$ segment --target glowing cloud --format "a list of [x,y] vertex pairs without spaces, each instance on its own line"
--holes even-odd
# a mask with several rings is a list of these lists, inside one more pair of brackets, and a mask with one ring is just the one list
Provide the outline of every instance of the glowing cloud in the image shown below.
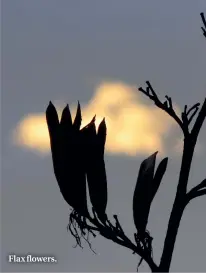
[[[157,150],[164,153],[165,149],[164,144],[164,138],[169,132],[175,122],[165,113],[152,104],[150,105],[145,105],[141,100],[142,95],[138,93],[137,88],[121,82],[103,82],[97,87],[92,99],[88,103],[87,105],[82,105],[82,113],[83,119],[82,126],[86,125],[96,113],[96,124],[99,124],[103,117],[105,117],[107,126],[107,134],[106,151],[115,154],[126,154],[132,156],[139,154],[146,154],[151,153]],[[40,152],[42,154],[47,154],[50,150],[50,146],[47,126],[45,117],[45,113],[40,113],[36,114],[30,114],[21,120],[15,129],[13,137],[15,144]],[[76,107],[71,106],[71,110],[73,117],[76,110]],[[60,113],[60,109],[58,109],[58,113]]]

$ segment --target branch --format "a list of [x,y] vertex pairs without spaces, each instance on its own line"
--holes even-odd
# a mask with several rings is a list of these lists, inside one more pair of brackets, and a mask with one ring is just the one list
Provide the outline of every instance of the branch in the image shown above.
[[192,192],[190,192],[190,193],[187,197],[187,204],[193,199],[197,197],[199,197],[205,195],[206,195],[206,188],[204,189]]
[[202,108],[201,108],[198,116],[191,132],[191,136],[192,136],[194,140],[196,140],[198,136],[200,130],[206,117],[206,97],[202,105]]
[[188,194],[193,191],[196,191],[206,187],[206,177],[202,182],[193,188],[192,188]]
[[205,37],[206,39],[206,20],[204,16],[204,13],[200,13],[200,14],[204,27],[201,27],[201,28],[203,32],[203,34]]
[[112,225],[112,224],[108,219],[107,222],[108,225],[104,225],[98,221],[98,219],[95,212],[93,210],[94,216],[94,218],[89,217],[90,222],[98,228],[94,228],[94,230],[99,232],[102,236],[120,245],[130,249],[141,257],[147,262],[153,272],[157,272],[158,271],[158,267],[157,266],[154,262],[151,256],[143,249],[139,246],[132,243],[132,242],[125,234],[122,228],[116,215],[114,215],[114,218],[116,222],[116,226]]
[[[184,110],[184,112],[182,112],[182,119],[183,123],[187,124],[187,127],[189,127],[189,125],[192,121],[194,117],[198,111],[199,109],[200,103],[196,103],[196,104],[189,108],[189,110],[187,110],[187,105],[185,105]],[[192,112],[193,110],[193,112],[189,118],[189,114]]]
[[180,223],[185,207],[187,204],[187,199],[186,195],[189,176],[196,142],[191,137],[191,133],[185,137],[184,142],[183,152],[181,165],[178,184],[177,189],[176,195],[173,206],[170,216],[167,230],[161,259],[159,268],[160,267],[161,271],[168,272],[170,267],[175,244],[178,231]]
[[187,203],[188,203],[193,199],[197,197],[205,194],[206,188],[206,177],[201,183],[194,187],[187,193],[186,197],[187,199]]
[[[189,201],[198,196],[206,195],[205,180],[204,180],[187,194],[186,192],[189,175],[191,169],[191,165],[195,147],[198,136],[201,128],[206,117],[206,97],[202,106],[191,132],[189,132],[189,125],[193,119],[199,109],[199,103],[194,105],[187,112],[187,104],[185,107],[184,112],[182,112],[182,121],[173,110],[171,98],[167,97],[165,98],[168,100],[163,103],[161,102],[152,87],[150,83],[146,81],[147,87],[145,91],[142,87],[138,90],[143,93],[152,100],[160,108],[169,114],[178,124],[182,130],[185,137],[184,140],[184,146],[181,166],[177,190],[175,199],[169,221],[164,244],[163,251],[159,267],[159,272],[168,272],[171,264],[172,256],[177,235],[180,223],[185,207]],[[202,27],[203,34],[206,38],[206,20],[203,13],[200,13],[204,27]],[[190,112],[191,114],[189,118]]]
[[175,112],[173,108],[172,100],[171,97],[165,96],[166,100],[164,103],[161,102],[156,93],[151,85],[149,81],[146,81],[147,86],[145,91],[142,87],[138,88],[139,91],[143,93],[153,101],[157,107],[163,110],[168,114],[175,120],[182,130],[184,134],[184,136],[187,136],[188,134],[189,133],[187,124],[183,121],[185,120],[182,121]]

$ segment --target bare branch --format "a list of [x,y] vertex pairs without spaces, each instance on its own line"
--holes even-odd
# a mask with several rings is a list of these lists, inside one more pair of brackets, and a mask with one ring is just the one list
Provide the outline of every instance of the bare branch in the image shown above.
[[205,189],[199,190],[198,191],[190,192],[190,193],[187,197],[187,203],[188,203],[193,199],[197,197],[199,197],[205,195],[206,195],[206,187]]
[[[95,218],[93,218],[89,217],[90,222],[98,228],[98,232],[104,237],[120,245],[130,249],[135,253],[137,254],[145,260],[153,271],[154,272],[156,272],[158,268],[157,266],[150,255],[147,254],[149,253],[137,245],[133,244],[131,240],[127,237],[123,231],[123,230],[116,215],[114,215],[114,218],[116,222],[116,226],[113,226],[109,220],[108,221],[109,225],[104,225],[100,223],[96,217],[94,213]],[[96,227],[95,230],[96,232]]]
[[[160,266],[159,266],[162,271],[167,272],[169,270],[172,258],[172,254],[174,250],[175,243],[180,223],[185,207],[190,200],[186,192],[191,166],[192,161],[197,138],[204,119],[201,114],[204,113],[203,106],[197,118],[198,122],[198,126],[195,132],[197,133],[194,139],[192,132],[184,138],[184,145],[182,159],[181,167],[179,177],[178,185],[175,200],[173,204],[172,212],[171,212],[168,225],[161,259]],[[197,196],[203,194],[203,192],[199,193],[199,191]],[[196,125],[194,125],[193,130]],[[206,107],[206,102],[205,105]]]
[[197,103],[191,107],[187,112],[186,110],[186,114],[189,115],[190,112],[195,109],[199,107],[200,105],[200,103]]
[[192,191],[196,191],[206,187],[206,177],[202,182],[190,190],[190,192],[188,192],[188,194]]
[[169,98],[166,94],[165,98],[167,99],[169,105],[168,108],[173,109],[173,106],[172,101],[170,96]]
[[139,91],[143,93],[152,100],[155,104],[157,106],[161,109],[168,113],[178,124],[182,130],[185,136],[188,135],[188,128],[187,124],[182,121],[175,112],[173,108],[172,101],[171,97],[165,96],[167,100],[163,103],[161,102],[156,93],[152,87],[149,81],[146,81],[147,86],[145,91],[142,87],[138,88]]
[[[184,112],[182,112],[182,119],[183,123],[186,123],[189,128],[189,125],[193,119],[199,109],[200,103],[197,103],[190,108],[189,109],[188,111],[187,109],[187,105],[185,105],[184,110]],[[192,112],[193,110],[193,112],[189,118],[189,114]]]
[[203,34],[206,38],[206,20],[204,14],[205,13],[200,13],[200,14],[204,27],[201,27],[202,31],[203,31]]
[[196,140],[199,134],[201,128],[206,117],[206,97],[203,103],[198,116],[192,129],[191,134],[194,140]]
[[191,189],[186,195],[186,202],[187,204],[193,199],[199,196],[206,194],[206,177],[201,183]]
[[190,124],[196,114],[199,109],[200,108],[196,107],[193,112],[188,121],[188,126]]

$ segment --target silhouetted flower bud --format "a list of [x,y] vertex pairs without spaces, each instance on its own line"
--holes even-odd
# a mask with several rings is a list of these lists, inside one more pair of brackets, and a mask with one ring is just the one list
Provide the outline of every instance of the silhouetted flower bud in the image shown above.
[[86,176],[82,154],[82,147],[80,135],[81,117],[81,110],[79,102],[75,119],[73,125],[72,124],[71,116],[68,104],[63,110],[60,124],[57,122],[58,118],[56,110],[51,102],[46,111],[48,129],[49,127],[52,155],[55,175],[61,192],[66,202],[76,210],[79,214],[84,216],[88,216],[87,202],[86,197]]

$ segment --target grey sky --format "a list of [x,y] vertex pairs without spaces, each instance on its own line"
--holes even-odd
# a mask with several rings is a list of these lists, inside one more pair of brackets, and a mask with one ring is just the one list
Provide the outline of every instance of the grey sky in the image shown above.
[[[80,271],[91,272],[108,271],[112,272],[120,271],[127,272],[135,271],[139,259],[128,250],[114,244],[99,236],[93,240],[93,247],[100,255],[94,255],[85,244],[84,250],[72,248],[75,243],[74,238],[65,230],[68,223],[68,207],[60,194],[53,174],[51,156],[42,158],[25,149],[21,149],[12,145],[10,135],[19,120],[26,114],[34,112],[43,112],[50,100],[59,100],[70,103],[86,102],[92,97],[95,86],[100,80],[122,81],[134,85],[142,85],[149,79],[161,97],[169,94],[180,107],[202,101],[206,93],[205,71],[206,55],[206,42],[200,30],[201,23],[199,13],[206,10],[205,0],[163,1],[89,0],[85,1],[75,0],[47,1],[33,0],[2,0],[2,7],[2,216],[2,271]],[[206,249],[206,219],[205,214],[206,198],[202,197],[192,202],[186,210],[182,220],[172,262],[171,271],[206,271],[205,255]],[[132,238],[135,231],[132,216],[132,197],[138,170],[142,157],[128,157],[106,155],[109,194],[108,215],[117,214],[128,235]],[[179,158],[168,155],[170,159],[167,173],[153,205],[149,222],[149,228],[154,238],[154,249],[155,261],[159,261],[170,211],[177,183]],[[6,258],[7,253],[29,253],[41,255],[51,254],[56,256],[59,262],[55,265],[16,265],[7,263]],[[190,179],[190,186],[199,183],[206,176],[205,167],[206,152],[195,156]],[[204,123],[199,141],[205,146],[206,127]],[[148,271],[146,264],[141,267],[141,271]]]

